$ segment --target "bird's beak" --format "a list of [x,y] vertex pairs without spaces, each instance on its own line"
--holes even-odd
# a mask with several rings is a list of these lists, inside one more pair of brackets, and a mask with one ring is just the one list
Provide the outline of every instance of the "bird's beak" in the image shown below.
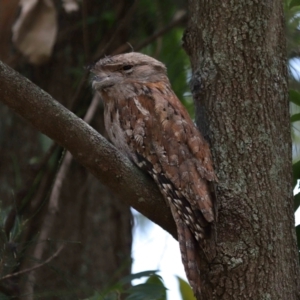
[[111,79],[110,75],[107,74],[103,72],[104,73],[99,73],[93,77],[92,85],[93,89],[98,90],[102,90],[100,89],[111,87],[113,85],[113,81]]

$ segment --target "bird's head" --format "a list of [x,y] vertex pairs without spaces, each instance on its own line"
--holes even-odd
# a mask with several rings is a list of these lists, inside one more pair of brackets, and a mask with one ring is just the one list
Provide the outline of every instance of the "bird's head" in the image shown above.
[[114,88],[120,89],[122,85],[126,86],[127,84],[134,83],[141,83],[139,84],[162,81],[168,81],[166,73],[166,68],[164,64],[149,56],[140,53],[133,52],[129,53],[114,56],[106,57],[98,61],[91,70],[94,75],[92,85],[94,89],[100,92],[103,90]]

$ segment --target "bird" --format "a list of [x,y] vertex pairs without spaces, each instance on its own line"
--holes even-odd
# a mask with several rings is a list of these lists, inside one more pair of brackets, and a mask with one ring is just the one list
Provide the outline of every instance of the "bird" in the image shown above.
[[157,185],[172,213],[176,226],[181,256],[187,277],[195,295],[201,292],[201,286],[199,270],[199,248],[204,246],[206,240],[210,239],[213,225],[216,221],[216,198],[211,187],[218,181],[213,166],[212,157],[209,144],[197,128],[187,111],[173,91],[167,75],[166,66],[161,62],[145,54],[134,52],[101,58],[91,69],[93,89],[99,93],[104,103],[104,123],[109,138],[113,144],[139,168],[150,175]]

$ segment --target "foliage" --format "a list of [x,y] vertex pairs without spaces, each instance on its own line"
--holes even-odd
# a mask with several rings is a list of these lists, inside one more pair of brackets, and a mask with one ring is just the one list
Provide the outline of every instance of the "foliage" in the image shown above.
[[[108,288],[103,292],[96,291],[91,297],[84,299],[87,300],[117,300],[121,298],[126,297],[123,299],[130,300],[166,300],[166,291],[167,289],[164,285],[162,278],[158,275],[156,270],[151,271],[147,271],[141,272],[127,276],[123,278],[117,283],[113,285]],[[183,300],[195,300],[192,290],[190,286],[186,281],[179,277],[177,277],[178,282],[181,296]],[[147,278],[144,283],[135,285],[128,287],[131,281],[142,278],[145,277]]]
[[180,292],[182,299],[183,300],[195,300],[195,298],[193,294],[193,292],[190,286],[186,281],[181,278],[177,276],[177,279],[179,284]]
[[300,6],[300,1],[298,0],[292,0],[289,5],[289,7],[290,9],[297,6]]
[[[95,292],[94,295],[84,300],[116,300],[120,299],[120,295],[127,295],[125,299],[128,300],[166,300],[166,288],[163,283],[161,276],[157,275],[157,271],[144,271],[124,277],[119,282],[114,285],[110,287],[104,292]],[[128,287],[128,284],[133,280],[142,278],[145,277],[148,279],[144,283]]]

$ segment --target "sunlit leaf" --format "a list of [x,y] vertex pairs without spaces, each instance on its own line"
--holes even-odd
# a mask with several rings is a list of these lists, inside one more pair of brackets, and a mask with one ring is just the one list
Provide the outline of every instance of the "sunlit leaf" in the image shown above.
[[195,298],[192,290],[190,286],[186,281],[181,278],[177,276],[178,284],[179,282],[179,287],[182,299],[183,300],[196,300],[196,298]]

